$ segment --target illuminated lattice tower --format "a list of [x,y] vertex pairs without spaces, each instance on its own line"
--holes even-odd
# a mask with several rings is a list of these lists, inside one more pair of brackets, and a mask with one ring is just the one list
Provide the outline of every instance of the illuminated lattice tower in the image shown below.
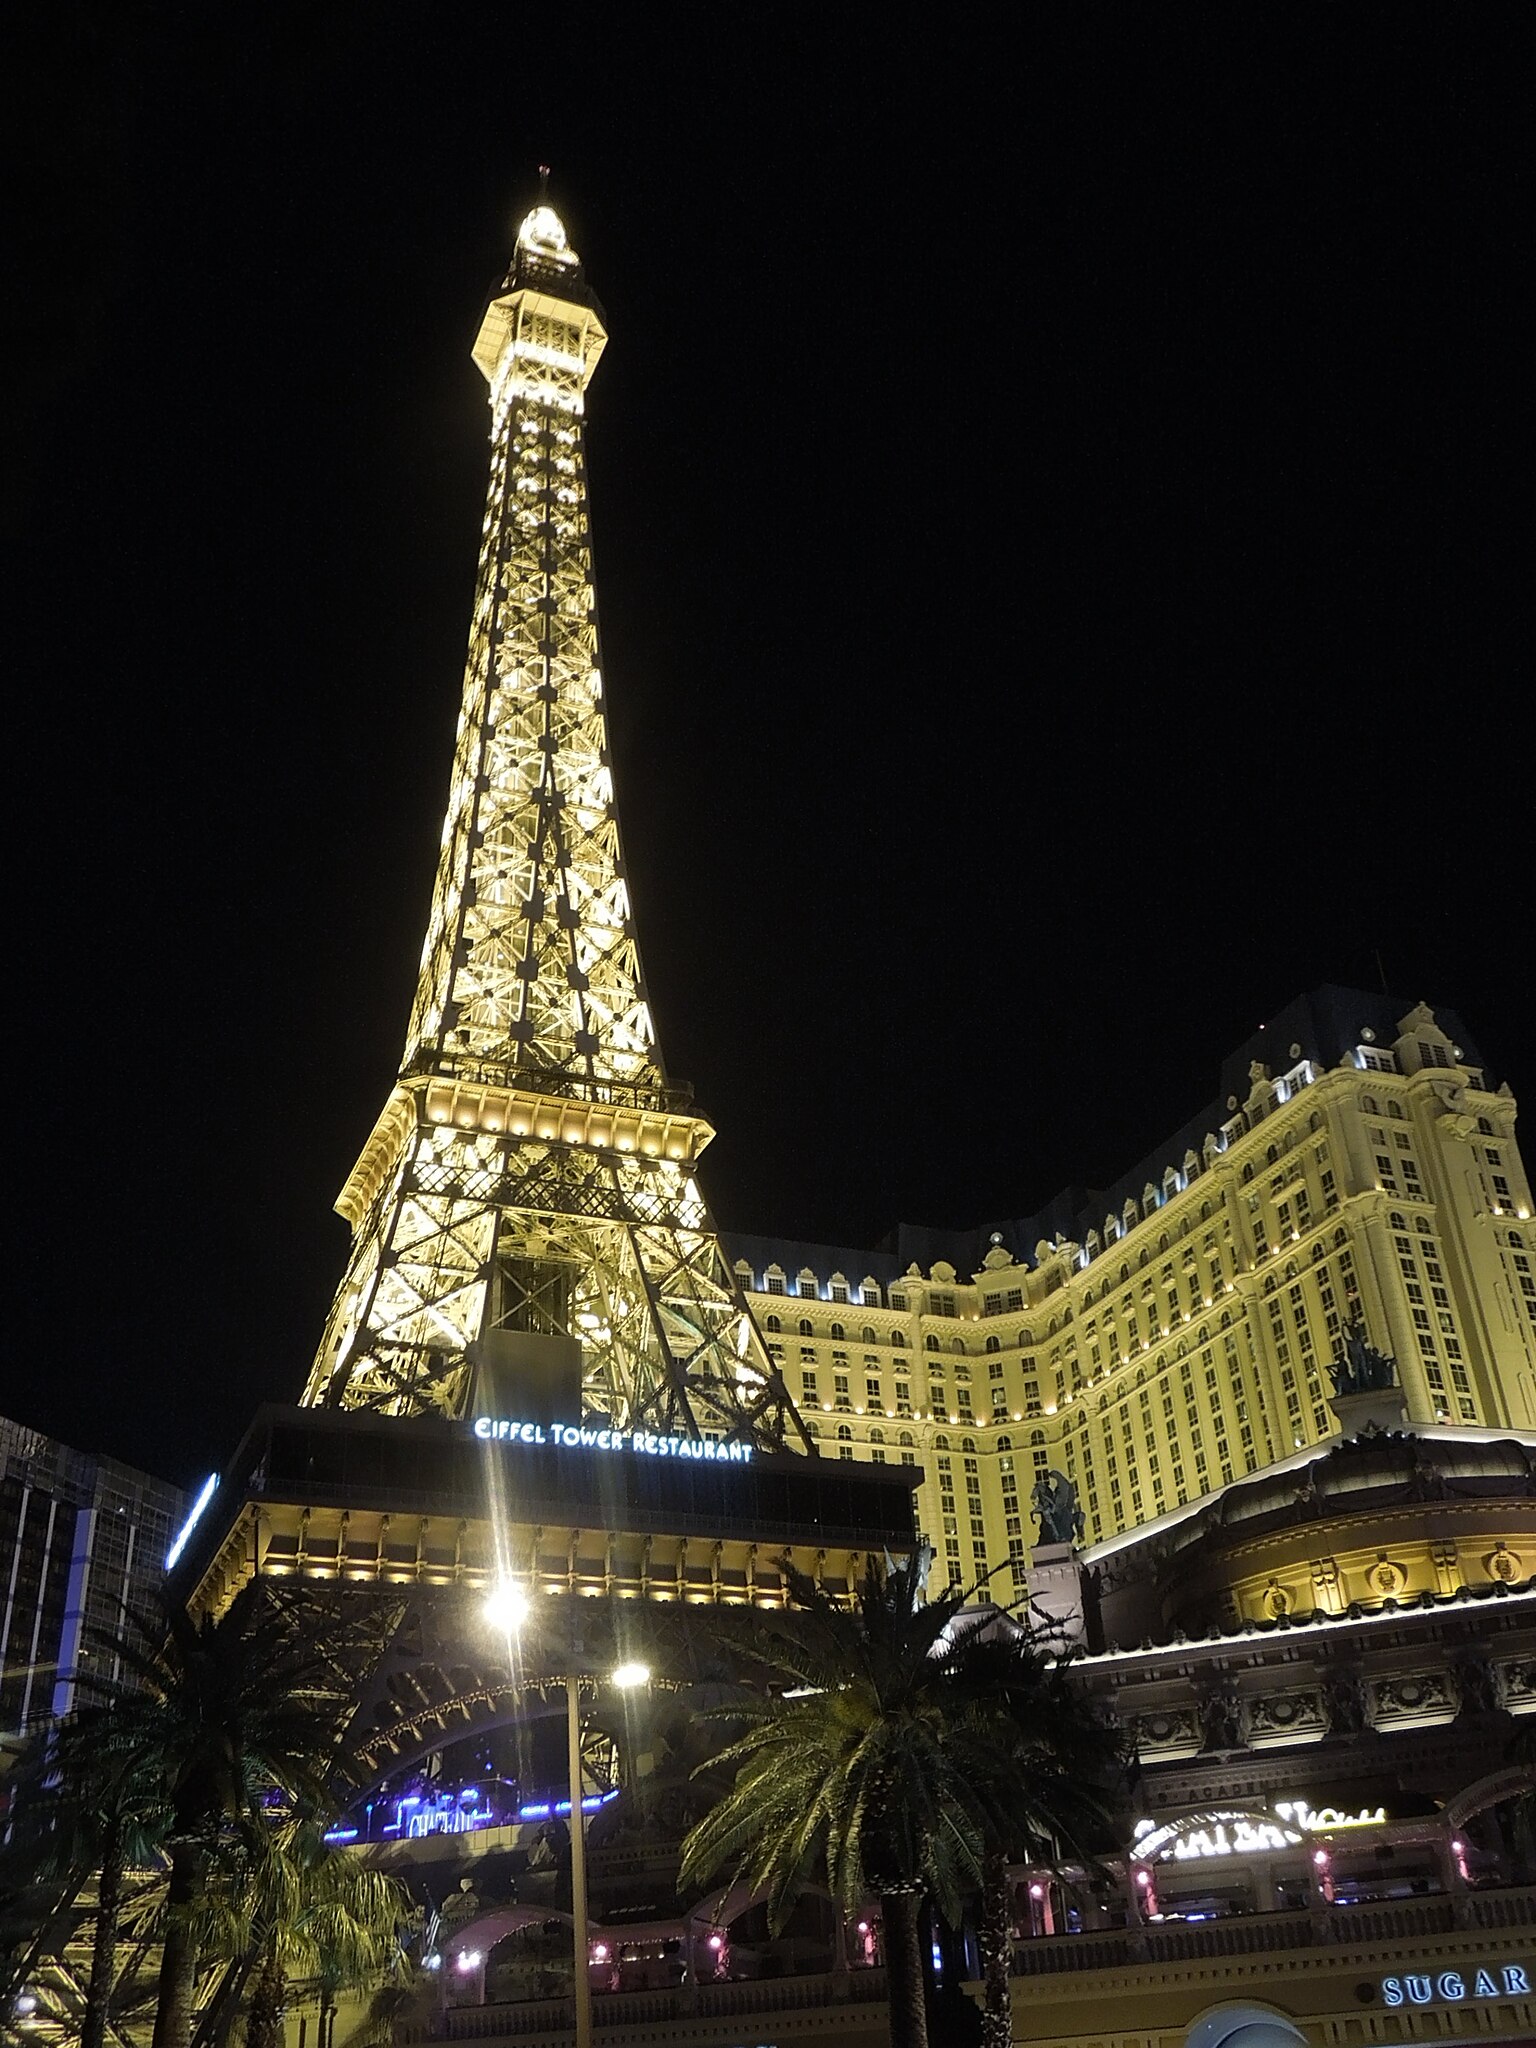
[[304,1402],[398,1414],[600,1414],[622,1427],[813,1448],[746,1306],[695,1181],[695,1163],[713,1130],[665,1080],[646,999],[617,827],[604,713],[584,460],[585,392],[608,337],[558,215],[542,203],[521,223],[509,277],[487,311],[473,353],[490,386],[492,458],[477,590],[440,860],[402,1073],[336,1205],[354,1229],[352,1249]]

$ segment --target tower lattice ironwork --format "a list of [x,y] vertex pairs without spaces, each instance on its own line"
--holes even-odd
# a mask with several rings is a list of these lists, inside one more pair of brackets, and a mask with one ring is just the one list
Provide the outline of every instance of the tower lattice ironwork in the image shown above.
[[477,589],[441,852],[402,1073],[336,1205],[354,1229],[352,1252],[304,1397],[305,1403],[449,1417],[557,1398],[623,1428],[696,1438],[710,1430],[765,1447],[814,1449],[724,1255],[694,1174],[713,1129],[665,1079],[646,998],[618,832],[604,710],[584,460],[585,393],[608,336],[560,218],[542,202],[522,221],[508,278],[487,309],[473,353],[489,384],[492,456]]

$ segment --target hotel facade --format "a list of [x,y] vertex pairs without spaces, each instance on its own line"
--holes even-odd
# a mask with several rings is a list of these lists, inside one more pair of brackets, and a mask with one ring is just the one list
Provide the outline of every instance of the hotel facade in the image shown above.
[[[1306,1458],[1337,1433],[1328,1369],[1353,1321],[1396,1363],[1411,1423],[1474,1430],[1536,1430],[1536,1229],[1511,1090],[1487,1070],[1455,1013],[1327,987],[1295,1002],[1225,1061],[1218,1098],[1104,1194],[1065,1193],[1038,1215],[960,1233],[903,1227],[882,1253],[736,1236],[727,1242],[768,1342],[824,1454],[923,1467],[919,1518],[948,1579],[1023,1592],[1034,1531],[1029,1499],[1038,1476],[1056,1468],[1076,1485],[1090,1563],[1097,1547],[1179,1517],[1226,1486],[1277,1463]],[[1326,1597],[1344,1606],[1360,1589],[1339,1584]]]

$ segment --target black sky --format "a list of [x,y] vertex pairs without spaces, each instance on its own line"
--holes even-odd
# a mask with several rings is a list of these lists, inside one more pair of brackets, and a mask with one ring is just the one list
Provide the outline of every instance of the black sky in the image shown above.
[[899,1218],[949,1224],[1030,1211],[1067,1182],[1112,1178],[1212,1094],[1219,1057],[1294,993],[1330,978],[1454,1004],[1516,1090],[1536,1086],[1530,1025],[1530,196],[1528,14],[1519,9],[505,6],[54,10],[11,72],[25,163],[13,190],[6,499],[11,604],[12,1326],[0,1409],[187,1480],[228,1452],[257,1400],[297,1396],[346,1248],[330,1205],[394,1077],[428,899],[475,567],[486,445],[485,390],[467,349],[541,161],[610,320],[589,435],[617,788],[665,1057],[720,1128],[705,1181],[725,1227],[870,1244]]

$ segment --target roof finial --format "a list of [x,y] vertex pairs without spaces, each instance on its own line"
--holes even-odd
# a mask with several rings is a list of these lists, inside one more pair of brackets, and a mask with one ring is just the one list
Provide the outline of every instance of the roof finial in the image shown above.
[[548,195],[548,181],[550,174],[550,166],[542,164],[538,167],[540,180],[539,199],[541,204],[547,203]]

